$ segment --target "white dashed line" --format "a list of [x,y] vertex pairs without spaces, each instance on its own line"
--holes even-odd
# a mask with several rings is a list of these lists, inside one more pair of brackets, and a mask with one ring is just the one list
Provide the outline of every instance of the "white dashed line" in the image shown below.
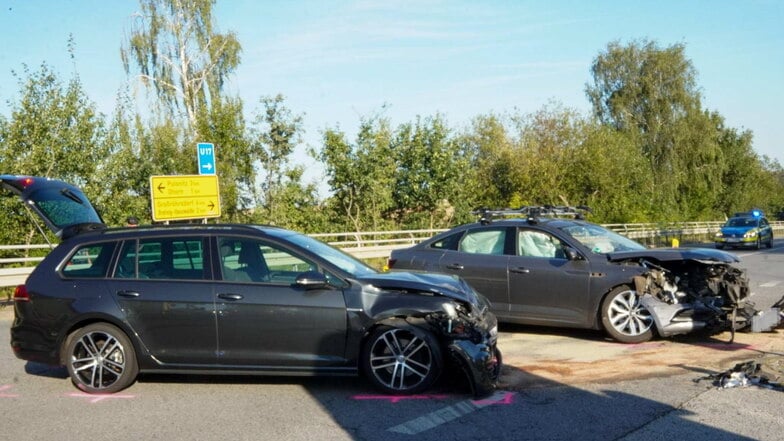
[[764,288],[769,288],[774,287],[780,284],[782,282],[780,281],[771,281],[759,285],[759,287]]
[[499,391],[490,397],[484,400],[465,400],[432,412],[399,425],[389,428],[388,431],[409,435],[415,435],[434,428],[488,406],[499,404],[511,404],[512,398],[514,394],[510,392]]

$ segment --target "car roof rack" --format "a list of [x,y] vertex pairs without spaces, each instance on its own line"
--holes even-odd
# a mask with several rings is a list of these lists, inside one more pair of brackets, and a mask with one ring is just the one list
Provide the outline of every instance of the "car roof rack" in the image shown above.
[[480,208],[471,212],[479,217],[478,221],[483,224],[488,224],[492,222],[493,218],[508,217],[525,217],[529,223],[536,223],[536,219],[542,217],[568,217],[580,220],[584,218],[586,213],[590,213],[591,209],[585,205],[573,206],[537,205],[539,206],[525,206],[514,209],[509,208],[501,209]]

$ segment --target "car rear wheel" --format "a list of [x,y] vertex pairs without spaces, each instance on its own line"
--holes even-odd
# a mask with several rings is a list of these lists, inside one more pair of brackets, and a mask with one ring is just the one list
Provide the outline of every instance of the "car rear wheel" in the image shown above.
[[617,341],[625,343],[638,343],[650,340],[653,336],[653,319],[650,313],[640,304],[640,297],[635,290],[627,286],[619,286],[608,293],[602,304],[602,323],[607,333]]
[[66,346],[67,359],[66,363],[69,374],[74,385],[81,390],[88,393],[114,393],[127,387],[134,382],[138,373],[138,367],[134,350],[130,340],[121,330],[114,326],[106,323],[96,323],[77,330],[69,336]]
[[440,375],[442,367],[442,357],[440,348],[436,339],[428,332],[420,328],[405,324],[397,326],[381,326],[374,330],[365,343],[362,360],[364,373],[375,386],[386,393],[397,394],[411,394],[418,393],[430,387]]

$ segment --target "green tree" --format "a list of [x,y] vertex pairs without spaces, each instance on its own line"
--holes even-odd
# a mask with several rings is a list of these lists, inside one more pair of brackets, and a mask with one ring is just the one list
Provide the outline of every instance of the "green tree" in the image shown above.
[[461,211],[466,211],[465,175],[468,169],[468,161],[458,142],[451,137],[451,133],[444,120],[438,115],[431,118],[417,118],[415,123],[402,124],[395,132],[391,146],[396,168],[392,195],[395,205],[394,210],[398,218],[405,222],[405,227],[420,228],[433,228],[449,226],[454,218],[456,208]]
[[[95,110],[95,106],[85,94],[78,76],[73,76],[65,85],[45,63],[37,72],[31,72],[25,67],[22,75],[18,77],[20,89],[19,101],[10,102],[11,118],[0,120],[0,169],[4,173],[51,177],[67,181],[89,189],[95,173],[107,153],[102,144],[105,135],[104,117]],[[30,243],[35,232],[27,221],[21,216],[4,216],[0,221],[0,242],[5,243]],[[9,212],[19,212],[19,202],[3,198],[3,208]],[[88,197],[92,197],[91,191],[87,191]]]
[[[461,144],[461,148],[469,162],[469,169],[466,180],[467,200],[471,208],[487,207],[508,207],[515,196],[519,162],[515,158],[514,145],[516,141],[512,139],[504,120],[501,116],[491,114],[477,116],[472,121],[470,127],[457,137],[457,142]],[[469,220],[462,216],[458,212],[458,218],[464,221]]]
[[664,48],[651,41],[635,41],[625,46],[613,41],[594,61],[591,68],[593,83],[585,87],[598,121],[628,135],[649,164],[651,177],[650,186],[644,193],[652,199],[650,218],[663,220],[711,218],[723,203],[717,199],[729,183],[722,180],[729,165],[720,144],[722,119],[717,113],[704,111],[701,106],[701,98],[696,82],[696,70],[685,54],[685,45],[677,44]]
[[[238,98],[225,97],[211,106],[208,112],[200,114],[198,131],[204,140],[208,140],[215,146],[216,174],[218,176],[222,210],[222,220],[233,222],[246,222],[251,220],[251,211],[255,207],[254,188],[256,172],[254,168],[253,153],[243,114],[243,102]],[[193,161],[191,155],[189,164]]]
[[[301,211],[310,206],[315,198],[315,185],[302,186],[301,181],[305,169],[301,166],[291,166],[291,158],[296,148],[301,142],[303,117],[292,113],[285,105],[283,95],[272,97],[264,97],[259,100],[263,110],[257,113],[251,133],[253,141],[251,147],[252,158],[260,169],[263,179],[260,185],[260,197],[259,204],[263,212],[261,217],[264,221],[278,224],[285,219],[299,219],[301,215],[296,215],[287,211]],[[292,205],[292,198],[299,201]]]
[[393,206],[392,191],[394,180],[395,164],[390,147],[392,137],[388,120],[375,117],[362,120],[355,143],[350,143],[343,132],[336,129],[327,129],[323,135],[323,147],[314,155],[323,163],[332,195],[329,203],[338,216],[343,216],[348,222],[344,228],[350,228],[357,232],[370,230],[377,231],[388,224],[384,219],[384,214]]
[[145,123],[140,115],[131,112],[131,100],[121,93],[106,139],[106,148],[109,154],[103,166],[97,172],[96,201],[107,223],[121,226],[129,216],[136,216],[143,223],[152,223],[150,185],[150,176],[157,175],[190,174],[195,173],[194,155],[184,151],[180,145],[182,137],[181,129],[174,121],[163,118],[154,124]]
[[132,61],[138,67],[140,80],[153,89],[163,108],[171,117],[178,117],[180,111],[185,113],[187,124],[195,139],[201,138],[197,126],[199,115],[222,98],[222,89],[227,78],[239,66],[241,46],[234,33],[217,33],[212,13],[215,0],[140,0],[141,12],[134,16],[133,28],[128,41],[121,49],[121,58],[126,71],[130,74]]
[[564,187],[570,199],[569,203],[586,205],[592,209],[590,220],[603,223],[647,222],[652,209],[650,196],[647,192],[651,185],[651,177],[647,160],[642,156],[634,138],[623,132],[619,132],[608,126],[597,124],[586,124],[583,141],[574,146],[570,162],[564,166],[563,174],[565,178]]
[[575,147],[583,141],[585,121],[578,113],[557,103],[550,103],[540,110],[527,115],[518,115],[513,118],[513,122],[519,134],[515,149],[515,160],[519,163],[515,182],[518,199],[513,201],[512,205],[569,204],[575,202],[567,191],[567,183],[572,178],[566,171]]

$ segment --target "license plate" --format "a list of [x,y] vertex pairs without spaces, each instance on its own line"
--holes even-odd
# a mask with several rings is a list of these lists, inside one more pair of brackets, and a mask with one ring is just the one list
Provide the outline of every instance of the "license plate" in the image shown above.
[[728,237],[727,242],[731,242],[733,243],[741,241],[737,238],[729,238]]

